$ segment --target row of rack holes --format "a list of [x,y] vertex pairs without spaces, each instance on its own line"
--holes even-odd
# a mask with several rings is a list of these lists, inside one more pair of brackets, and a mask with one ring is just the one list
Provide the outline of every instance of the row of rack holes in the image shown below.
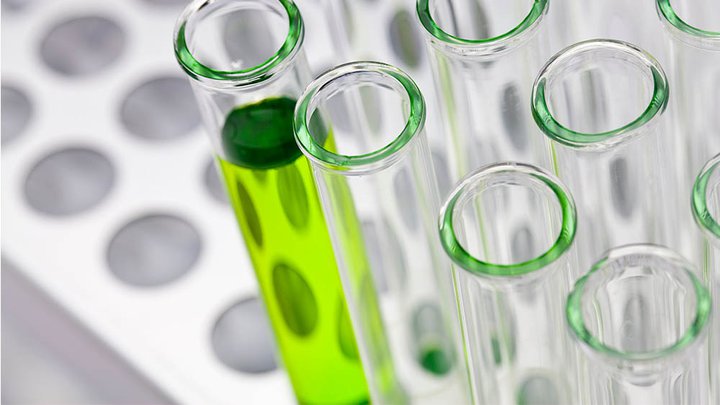
[[[200,123],[200,116],[187,80],[179,77],[161,76],[140,83],[126,95],[119,110],[119,120],[130,134],[148,140],[170,140],[186,136],[196,130]],[[2,123],[2,143],[5,147],[16,140],[27,128],[34,116],[35,112],[32,100],[25,91],[16,85],[3,83],[1,93],[3,118]]]
[[[133,219],[116,233],[108,246],[107,259],[110,270],[119,280],[140,287],[150,287],[164,285],[180,278],[194,266],[202,250],[202,240],[194,226],[180,217],[164,214],[152,214]],[[38,212],[59,217],[80,214],[96,206],[109,194],[115,183],[115,170],[111,161],[103,154],[88,148],[69,147],[55,151],[38,160],[26,177],[23,190],[26,203]],[[170,140],[188,135],[198,127],[201,120],[186,78],[162,76],[142,82],[127,94],[119,109],[119,120],[130,134],[149,140]],[[104,17],[86,16],[64,21],[50,29],[40,48],[41,59],[51,69],[67,77],[80,77],[96,73],[108,67],[119,58],[125,47],[125,36],[118,24]],[[258,299],[251,296],[233,304],[218,317],[211,335],[213,351],[222,363],[235,370],[247,373],[261,373],[276,370],[272,335],[265,313]],[[1,95],[3,147],[9,145],[24,133],[36,115],[32,98],[17,85],[3,83]],[[223,202],[227,201],[212,159],[205,169],[204,182],[213,198]],[[19,11],[30,5],[30,1],[3,1],[3,10]],[[145,0],[158,5],[184,5],[186,0]]]

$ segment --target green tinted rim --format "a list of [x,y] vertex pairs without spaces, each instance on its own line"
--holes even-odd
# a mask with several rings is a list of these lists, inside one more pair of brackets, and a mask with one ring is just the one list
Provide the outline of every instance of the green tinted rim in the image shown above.
[[[521,276],[544,268],[562,256],[572,244],[575,236],[577,226],[575,204],[566,188],[555,178],[541,169],[530,165],[518,163],[502,163],[480,169],[466,177],[452,193],[441,212],[439,230],[442,246],[454,263],[466,270],[479,275],[502,276]],[[508,172],[533,177],[548,186],[557,198],[562,212],[562,222],[558,237],[552,246],[541,255],[531,260],[514,264],[497,264],[479,260],[467,251],[461,244],[456,236],[453,220],[458,201],[468,193],[473,192],[474,185],[479,181],[490,176]]]
[[[351,62],[337,67],[323,74],[310,84],[296,105],[294,124],[296,141],[305,155],[313,161],[335,170],[349,170],[379,164],[390,159],[400,151],[423,129],[425,120],[425,102],[417,85],[410,77],[398,68],[378,62]],[[399,83],[406,93],[409,104],[409,113],[405,127],[395,139],[385,146],[377,150],[365,154],[353,155],[347,155],[337,154],[326,149],[310,134],[309,123],[312,114],[309,110],[314,104],[319,91],[331,82],[348,75],[354,75],[363,73],[375,73],[381,76]]]
[[708,234],[716,240],[720,240],[720,226],[709,211],[707,194],[709,181],[713,174],[717,169],[720,164],[720,155],[718,155],[708,162],[696,179],[694,184],[691,203],[694,217],[696,222],[700,226],[704,233]]
[[287,14],[289,23],[288,32],[284,42],[277,52],[261,64],[246,69],[230,71],[213,69],[198,61],[189,50],[185,33],[186,27],[189,20],[204,7],[209,5],[217,0],[197,0],[188,5],[178,20],[175,32],[174,45],[175,55],[182,68],[193,77],[202,77],[222,81],[246,81],[255,82],[264,80],[271,76],[285,60],[294,55],[302,42],[304,32],[303,21],[299,10],[292,0],[272,0],[282,5]]
[[[578,43],[567,48],[557,54],[544,66],[535,82],[532,92],[532,115],[539,128],[550,138],[560,143],[570,146],[580,146],[600,143],[610,139],[623,137],[634,132],[648,123],[665,110],[668,102],[669,90],[666,76],[658,62],[652,56],[630,44],[621,41],[609,40],[591,40]],[[609,48],[616,52],[623,52],[638,60],[650,70],[653,81],[653,93],[649,103],[641,115],[631,122],[617,129],[599,133],[585,133],[572,130],[559,123],[552,115],[547,104],[546,93],[547,77],[552,71],[561,67],[579,53],[590,52],[599,48]]]
[[670,0],[657,0],[657,5],[663,17],[673,26],[679,30],[693,36],[714,39],[720,39],[720,32],[709,31],[697,28],[687,23],[676,14],[670,3]]
[[[640,361],[646,361],[660,359],[677,352],[693,343],[703,331],[708,323],[711,311],[711,298],[708,291],[692,272],[688,270],[692,266],[667,248],[651,245],[630,245],[610,250],[607,255],[596,263],[589,272],[578,280],[568,297],[566,305],[566,317],[572,333],[581,341],[595,351],[606,356],[623,360]],[[685,333],[674,343],[667,347],[653,351],[638,353],[620,351],[603,343],[592,334],[585,325],[582,307],[582,301],[585,285],[592,276],[610,262],[635,254],[648,254],[661,256],[682,266],[683,270],[692,282],[696,298],[696,313],[695,318]]]
[[430,9],[429,0],[417,0],[416,9],[419,19],[425,30],[435,38],[446,43],[458,45],[479,45],[488,44],[505,40],[516,36],[534,25],[546,10],[547,4],[547,0],[535,0],[527,16],[515,27],[509,31],[500,35],[493,37],[481,39],[468,39],[459,37],[448,33],[439,27],[433,18]]

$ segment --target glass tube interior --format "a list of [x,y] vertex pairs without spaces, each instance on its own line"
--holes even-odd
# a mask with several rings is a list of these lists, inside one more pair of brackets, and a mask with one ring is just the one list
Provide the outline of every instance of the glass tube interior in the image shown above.
[[550,69],[546,70],[545,97],[549,112],[556,121],[566,128],[577,133],[596,134],[617,130],[629,124],[641,116],[651,103],[654,92],[654,83],[652,71],[642,60],[631,54],[620,51],[613,45],[608,46],[580,47],[573,51],[565,53],[553,62]]
[[708,202],[708,212],[716,223],[720,223],[717,219],[720,219],[720,170],[718,170],[718,164],[716,163],[708,180],[708,185],[705,197]]
[[459,268],[455,280],[472,384],[478,402],[492,404],[526,403],[568,403],[569,388],[573,385],[565,363],[572,354],[567,348],[564,335],[556,332],[562,329],[562,301],[568,289],[572,259],[569,251],[575,232],[575,212],[571,197],[556,179],[534,166],[518,163],[500,163],[479,169],[464,179],[451,195],[441,212],[440,235],[443,248]]
[[403,403],[399,396],[407,396],[414,403],[464,403],[460,398],[465,396],[461,367],[457,360],[459,335],[455,330],[448,263],[442,263],[429,232],[435,230],[438,201],[430,154],[423,128],[425,116],[424,102],[418,88],[406,74],[391,66],[374,62],[355,62],[336,67],[314,81],[299,100],[295,116],[295,134],[300,147],[311,162],[333,241],[356,331],[360,341],[360,350],[376,403]]
[[532,0],[461,0],[457,1],[443,0],[423,0],[428,2],[431,17],[439,28],[448,34],[467,40],[483,40],[497,37],[503,35],[522,23],[528,15],[536,1]]
[[220,0],[208,2],[190,17],[186,25],[185,36],[189,50],[197,61],[209,68],[220,71],[240,71],[252,68],[262,64],[272,58],[284,44],[290,28],[288,15],[280,1]]
[[720,219],[720,155],[717,155],[709,161],[698,176],[694,185],[692,203],[693,213],[698,224],[706,234],[709,240],[715,243],[720,243],[720,227],[718,219]]
[[[335,154],[347,156],[358,156],[378,151],[392,142],[403,130],[407,124],[410,108],[409,97],[400,83],[385,75],[369,71],[357,71],[341,75],[320,88],[314,97],[308,112],[310,134],[317,145],[324,145],[325,149]],[[332,139],[329,143],[323,140],[329,134]]]
[[659,3],[664,3],[669,5],[677,16],[687,24],[697,29],[709,32],[720,33],[720,9],[716,0],[659,0]]
[[610,256],[600,261],[579,285],[583,285],[574,300],[572,296],[568,303],[573,329],[578,326],[572,319],[581,321],[587,335],[582,338],[596,350],[635,359],[649,359],[662,357],[674,348],[690,343],[701,331],[697,324],[704,324],[709,308],[709,299],[706,293],[697,294],[702,288],[681,261],[667,255],[666,250],[653,247],[630,246],[612,251]]
[[494,265],[513,265],[527,262],[539,257],[548,251],[559,238],[563,223],[563,210],[557,193],[539,178],[509,170],[502,170],[500,165],[491,176],[472,177],[473,181],[469,183],[455,206],[453,216],[453,227],[459,243],[475,260]]

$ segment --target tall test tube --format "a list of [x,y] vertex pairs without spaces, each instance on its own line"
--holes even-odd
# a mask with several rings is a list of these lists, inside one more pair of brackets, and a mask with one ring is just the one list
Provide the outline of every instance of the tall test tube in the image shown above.
[[[670,87],[673,97],[668,110],[673,118],[674,148],[676,152],[679,166],[679,183],[682,194],[686,195],[691,192],[696,175],[708,160],[720,151],[720,116],[718,112],[720,104],[720,8],[715,0],[656,0],[659,17],[669,38],[667,42],[670,67]],[[685,198],[682,203],[690,201]]]
[[576,265],[573,247],[576,227],[576,214],[572,198],[566,189],[556,178],[539,168],[519,163],[503,163],[486,167],[467,176],[451,194],[440,214],[440,235],[443,247],[456,266],[454,273],[472,386],[476,403],[501,405],[522,404],[576,404],[574,362],[562,316],[564,299],[571,286]]
[[[655,59],[643,51],[627,43],[611,40],[591,40],[570,46],[553,57],[541,71],[533,87],[532,111],[536,124],[549,139],[555,173],[565,182],[577,201],[579,218],[578,245],[581,268],[587,268],[607,249],[624,244],[646,242],[676,245],[681,243],[679,224],[678,197],[669,145],[670,139],[663,113],[668,102],[668,87],[665,74]],[[688,213],[686,228],[690,229],[691,219]]]
[[[699,252],[701,270],[712,295],[713,301],[713,310],[715,314],[720,313],[720,226],[719,220],[720,216],[720,153],[707,163],[697,176],[692,193],[692,212],[698,228]],[[710,334],[710,358],[712,382],[712,403],[720,403],[720,322],[714,322]]]
[[454,179],[458,179],[474,168],[504,160],[513,160],[548,166],[544,139],[535,135],[529,108],[527,104],[534,75],[549,55],[549,34],[543,23],[549,4],[547,0],[417,0],[417,14],[423,27],[431,59],[438,104],[441,113]]
[[[333,242],[370,386],[373,403],[380,404],[464,404],[469,402],[469,390],[453,296],[450,265],[441,253],[435,232],[436,214],[439,208],[439,197],[425,132],[425,103],[417,86],[405,73],[389,65],[371,62],[358,62],[339,66],[316,79],[307,89],[298,103],[295,116],[295,131],[298,144],[311,163]],[[350,117],[350,125],[333,125],[341,119],[331,107],[342,100],[362,102],[362,94],[372,93],[382,114],[378,116],[355,114]]]
[[579,279],[568,298],[566,312],[571,333],[579,344],[580,382],[582,405],[701,405],[709,403],[709,389],[707,337],[710,322],[711,300],[709,293],[695,275],[695,270],[691,264],[667,248],[653,245],[629,245],[611,250],[593,266],[589,273]]
[[189,77],[240,227],[246,243],[283,362],[300,404],[357,404],[368,400],[368,392],[328,233],[308,163],[294,142],[292,123],[295,101],[311,78],[303,48],[303,21],[295,4],[289,0],[196,0],[188,6],[179,19],[175,34],[175,53],[179,63]]

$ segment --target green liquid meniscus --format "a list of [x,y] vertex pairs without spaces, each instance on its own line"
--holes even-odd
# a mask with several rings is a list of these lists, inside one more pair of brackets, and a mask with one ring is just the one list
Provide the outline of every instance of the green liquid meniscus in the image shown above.
[[300,404],[357,404],[369,402],[369,395],[343,293],[330,239],[308,162],[295,143],[292,126],[295,100],[287,98],[269,98],[257,103],[238,107],[228,115],[221,134],[224,157],[218,159],[235,214],[245,240],[283,361]]

